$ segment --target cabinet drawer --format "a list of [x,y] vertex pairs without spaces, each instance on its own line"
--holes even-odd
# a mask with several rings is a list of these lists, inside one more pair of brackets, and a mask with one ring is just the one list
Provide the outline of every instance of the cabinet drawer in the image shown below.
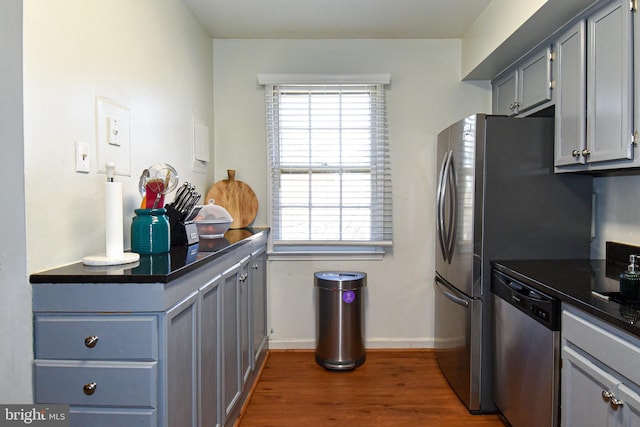
[[[157,360],[158,352],[158,343],[157,320],[155,316],[96,315],[89,316],[82,315],[37,315],[35,319],[35,359],[72,359],[95,360]],[[95,342],[90,342],[95,336]]]
[[142,427],[152,427],[157,425],[157,411],[153,409],[127,408],[94,408],[70,407],[70,427],[85,427],[89,426],[94,427],[131,426]]
[[[157,404],[157,362],[99,362],[35,360],[34,364],[35,386],[35,398],[37,403],[54,403],[90,406],[132,406],[154,408]],[[93,383],[96,387],[92,393],[86,386]]]
[[606,365],[613,367],[618,372],[635,383],[640,385],[640,372],[637,367],[640,359],[640,342],[637,338],[584,313],[564,310],[562,318],[562,334],[564,339]]

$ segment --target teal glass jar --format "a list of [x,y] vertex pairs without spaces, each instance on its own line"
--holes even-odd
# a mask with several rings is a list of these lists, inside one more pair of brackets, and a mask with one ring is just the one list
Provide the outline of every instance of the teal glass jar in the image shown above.
[[169,252],[170,250],[170,233],[168,217],[164,208],[157,209],[134,209],[136,216],[132,219],[131,230],[131,251],[143,255],[159,254]]

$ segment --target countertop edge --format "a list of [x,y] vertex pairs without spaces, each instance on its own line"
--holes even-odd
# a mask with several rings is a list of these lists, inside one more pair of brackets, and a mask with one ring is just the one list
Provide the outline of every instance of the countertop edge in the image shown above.
[[199,252],[200,257],[195,260],[167,273],[133,274],[127,274],[123,271],[132,269],[131,265],[111,266],[112,270],[122,270],[121,274],[105,274],[106,268],[96,268],[95,274],[91,274],[91,268],[84,268],[84,272],[80,274],[64,274],[55,272],[73,266],[82,266],[82,261],[70,265],[46,270],[31,274],[29,278],[29,284],[62,284],[85,283],[140,283],[144,284],[157,283],[167,284],[195,270],[212,262],[230,252],[261,237],[270,231],[270,227],[256,227],[247,229],[253,233],[216,251],[208,252]]
[[566,292],[563,292],[549,285],[544,283],[503,264],[509,261],[492,261],[491,264],[493,268],[514,278],[538,290],[558,299],[563,302],[580,309],[604,321],[637,337],[640,337],[640,329],[632,324],[614,316],[597,305],[605,304],[612,308],[616,309],[620,309],[620,304],[615,302],[602,300],[597,297],[592,296],[590,301],[586,301],[576,296]]

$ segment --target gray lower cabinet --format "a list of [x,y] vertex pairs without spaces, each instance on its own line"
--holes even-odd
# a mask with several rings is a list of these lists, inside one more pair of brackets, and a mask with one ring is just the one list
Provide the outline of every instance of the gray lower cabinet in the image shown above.
[[169,283],[59,283],[33,284],[34,312],[34,402],[39,403],[70,404],[70,426],[75,427],[97,426],[200,427],[232,425],[237,418],[266,355],[266,232],[247,243]]
[[266,248],[260,248],[252,254],[251,260],[250,279],[251,286],[250,289],[250,299],[252,306],[250,313],[252,317],[252,324],[253,330],[252,334],[253,340],[252,344],[253,362],[254,366],[256,366],[261,356],[264,352],[267,346],[267,339],[268,335],[267,326],[267,302],[266,298],[267,294],[266,282]]
[[170,308],[164,317],[166,322],[167,354],[167,362],[165,366],[167,379],[167,396],[180,396],[180,399],[168,398],[166,407],[168,423],[169,426],[197,427],[198,391],[198,378],[196,374],[198,369],[198,348],[199,344],[198,329],[198,295],[196,291],[182,301]]
[[223,273],[222,286],[223,299],[222,308],[223,325],[222,332],[223,352],[222,350],[223,405],[225,418],[229,417],[237,406],[241,396],[243,379],[241,363],[241,313],[240,282],[242,267],[246,262],[246,258],[241,263],[237,263]]
[[160,383],[161,370],[159,360],[159,330],[160,320],[157,315],[141,314],[82,314],[68,313],[56,314],[42,313],[35,316],[34,332],[35,348],[34,373],[34,397],[36,403],[70,404],[71,426],[98,426],[129,425],[158,426],[158,390]]
[[222,364],[220,358],[220,334],[222,322],[220,318],[221,309],[222,275],[217,275],[199,289],[200,319],[199,339],[200,345],[199,353],[200,403],[200,426],[217,426],[224,418],[221,411],[220,390],[222,371]]
[[562,345],[561,426],[590,426],[631,427],[640,425],[640,372],[638,368],[640,361],[640,340],[585,313],[565,305],[562,320]]
[[240,274],[238,278],[239,294],[239,324],[241,367],[242,381],[243,385],[247,382],[254,367],[251,351],[251,341],[252,337],[251,320],[252,316],[250,300],[250,278],[249,274],[250,262],[250,256],[241,261]]

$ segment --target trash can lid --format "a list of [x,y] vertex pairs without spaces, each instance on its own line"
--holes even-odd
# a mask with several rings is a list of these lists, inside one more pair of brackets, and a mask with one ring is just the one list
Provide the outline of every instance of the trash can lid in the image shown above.
[[325,289],[352,289],[366,286],[366,273],[360,272],[330,271],[315,272],[315,285]]

